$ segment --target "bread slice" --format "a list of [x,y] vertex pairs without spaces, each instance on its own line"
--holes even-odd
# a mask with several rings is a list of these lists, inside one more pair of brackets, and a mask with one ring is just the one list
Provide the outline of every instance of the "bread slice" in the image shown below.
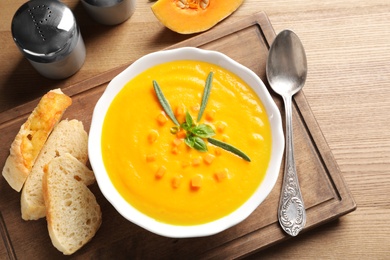
[[62,156],[52,160],[45,168],[45,172],[42,183],[43,189],[44,199],[46,206],[46,216],[49,234],[52,242],[55,247],[65,255],[69,255],[74,253],[92,239],[101,225],[102,219],[102,215],[100,207],[94,195],[82,181],[79,181],[79,177],[83,175],[78,172],[66,172],[73,168],[72,163]]
[[[81,162],[85,164],[88,158],[87,144],[88,140],[88,136],[84,129],[82,122],[75,120],[63,120],[57,125],[48,139],[37,159],[24,185],[21,195],[21,206],[22,218],[25,220],[33,220],[41,218],[45,216],[45,208],[42,190],[42,179],[44,171],[43,170],[44,166],[50,162],[54,158],[69,153],[75,157]],[[84,167],[89,170],[85,165]]]
[[[87,186],[92,185],[95,181],[95,176],[93,171],[88,168],[85,164],[69,153],[66,153],[62,155],[53,159],[44,167],[43,172],[47,172],[50,165],[51,171],[61,171],[63,175],[69,176],[74,179],[78,181],[83,183]],[[43,177],[42,175],[41,183],[42,185]]]
[[5,179],[13,189],[19,192],[21,189],[32,168],[39,153],[46,141],[50,133],[61,118],[67,107],[71,105],[72,101],[71,98],[62,93],[60,89],[50,91],[42,97],[37,106],[32,112],[25,123],[21,127],[12,144],[11,143],[10,154],[7,159],[2,172]]
[[[87,163],[88,157],[88,135],[83,126],[83,123],[77,120],[62,120],[54,129],[52,133],[43,147],[25,183],[21,193],[21,215],[24,220],[35,220],[45,216],[45,207],[42,190],[42,179],[44,172],[44,166],[56,157],[69,153],[83,164]],[[67,167],[71,166],[73,168],[65,169],[71,171],[80,166],[73,164],[68,164]],[[91,171],[84,165],[84,171]]]

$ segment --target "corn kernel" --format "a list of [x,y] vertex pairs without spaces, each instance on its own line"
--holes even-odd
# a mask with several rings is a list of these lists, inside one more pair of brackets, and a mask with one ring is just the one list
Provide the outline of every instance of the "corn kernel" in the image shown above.
[[209,165],[212,163],[215,158],[215,156],[211,154],[206,154],[203,159],[206,164]]
[[191,187],[197,189],[201,187],[202,185],[202,180],[204,178],[200,175],[198,174],[196,175],[191,178]]
[[175,189],[179,187],[180,186],[182,177],[179,175],[178,176],[174,176],[172,179],[172,183],[171,183],[173,188],[175,188]]
[[154,143],[157,139],[159,137],[159,133],[155,130],[151,130],[148,135],[147,138],[150,144]]
[[225,169],[215,172],[214,175],[217,181],[219,182],[223,181],[223,180],[228,178],[228,171],[225,167]]
[[166,171],[166,167],[162,166],[161,165],[155,173],[155,177],[159,179],[162,178]]
[[166,125],[165,124],[168,120],[164,112],[161,112],[157,117],[157,121],[160,126]]

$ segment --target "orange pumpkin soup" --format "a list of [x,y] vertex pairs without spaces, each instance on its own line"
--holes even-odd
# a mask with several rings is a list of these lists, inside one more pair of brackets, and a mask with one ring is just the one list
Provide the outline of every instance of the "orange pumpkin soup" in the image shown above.
[[[166,63],[150,68],[129,81],[114,99],[105,117],[102,134],[102,153],[105,167],[113,184],[126,201],[145,214],[161,222],[178,225],[194,225],[209,222],[225,216],[237,209],[253,194],[263,179],[270,160],[272,136],[270,126],[264,106],[251,88],[236,75],[216,65],[203,62],[183,60]],[[205,124],[211,126],[215,132],[213,138],[230,144],[244,152],[252,160],[249,162],[234,154],[211,144],[204,138],[208,151],[202,152],[189,147],[185,142],[186,131],[172,131],[174,124],[164,111],[153,88],[153,81],[157,81],[180,124],[186,121],[186,111],[196,120],[199,111],[207,75],[213,71],[212,87],[206,108],[199,124]]]

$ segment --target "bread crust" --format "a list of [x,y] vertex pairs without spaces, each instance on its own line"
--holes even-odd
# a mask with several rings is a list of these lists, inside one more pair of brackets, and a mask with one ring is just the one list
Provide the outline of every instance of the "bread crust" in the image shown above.
[[46,216],[48,231],[53,245],[65,255],[71,255],[91,240],[99,229],[102,222],[102,213],[94,195],[85,184],[88,178],[81,180],[71,173],[66,173],[63,169],[63,162],[55,162],[61,158],[59,157],[52,160],[44,170],[44,175],[42,180],[43,194],[46,207]]
[[[63,155],[67,155],[78,161],[87,168],[85,165],[88,159],[88,135],[83,126],[82,122],[75,119],[69,120],[66,119],[59,122],[50,135],[42,149],[29,175],[26,180],[21,193],[21,211],[22,219],[27,220],[36,220],[45,217],[46,211],[42,191],[42,179],[44,172],[44,168],[52,159],[61,157]],[[72,158],[68,158],[68,162],[72,160]]]
[[22,125],[11,146],[9,155],[4,166],[2,173],[5,179],[13,189],[19,192],[21,189],[32,168],[39,153],[56,124],[58,123],[66,109],[70,106],[72,102],[71,98],[62,93],[61,89],[57,89],[48,92],[42,97],[37,106],[32,112],[25,123]]

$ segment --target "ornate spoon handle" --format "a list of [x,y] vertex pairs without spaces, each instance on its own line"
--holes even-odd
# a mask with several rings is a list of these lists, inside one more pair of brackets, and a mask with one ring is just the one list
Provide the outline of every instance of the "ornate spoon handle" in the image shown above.
[[285,232],[292,236],[296,236],[304,228],[306,221],[306,213],[300,189],[295,165],[294,154],[293,140],[292,117],[292,96],[288,97],[284,97],[286,116],[286,138],[285,165],[282,188],[279,206],[278,215],[279,223]]

